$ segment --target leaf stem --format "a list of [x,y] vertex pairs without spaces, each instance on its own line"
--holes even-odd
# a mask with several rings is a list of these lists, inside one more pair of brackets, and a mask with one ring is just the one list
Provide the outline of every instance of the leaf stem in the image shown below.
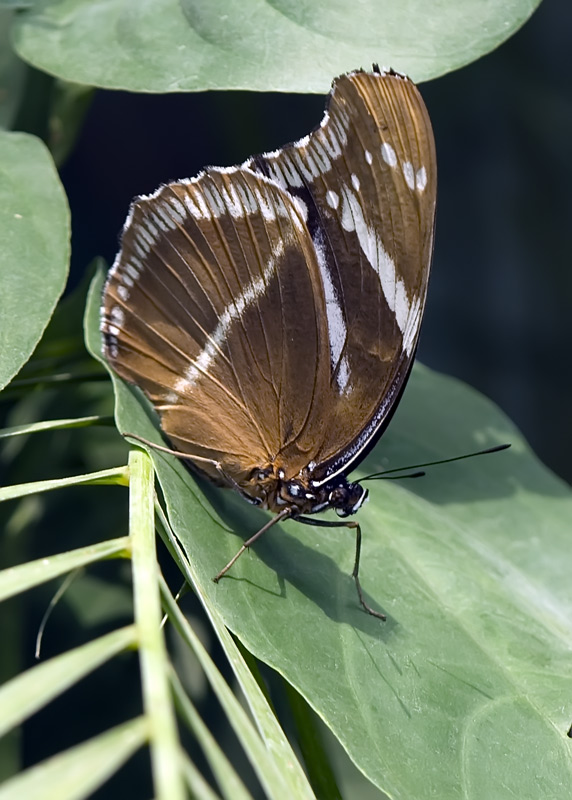
[[154,519],[154,477],[151,459],[143,450],[132,450],[130,454],[130,532],[132,541],[135,617],[139,636],[144,709],[149,719],[151,758],[156,800],[185,800],[186,796],[184,780],[181,770],[182,758],[168,674],[168,657],[161,627],[162,614],[159,587],[159,571],[156,558]]
[[62,478],[25,483],[2,487],[0,489],[0,502],[38,493],[76,485],[94,485],[109,484],[128,485],[128,469],[126,465],[86,474]]

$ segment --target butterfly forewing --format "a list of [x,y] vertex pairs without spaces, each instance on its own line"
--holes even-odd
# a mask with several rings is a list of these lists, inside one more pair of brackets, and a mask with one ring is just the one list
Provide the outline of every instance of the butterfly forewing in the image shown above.
[[328,314],[330,382],[325,404],[332,423],[316,454],[315,478],[325,479],[350,465],[385,426],[407,378],[414,356],[426,293],[432,250],[436,195],[436,164],[434,140],[428,114],[416,87],[402,75],[356,72],[336,80],[321,126],[298,143],[253,159],[250,164],[271,177],[308,207],[307,226],[318,256]]
[[[229,171],[209,170],[197,179],[165,186],[151,198],[140,198],[134,205],[123,236],[122,248],[106,286],[103,322],[107,356],[118,374],[142,387],[160,412],[163,428],[178,449],[213,461],[212,469],[201,460],[199,468],[218,479],[214,462],[222,463],[224,472],[236,480],[274,461],[286,442],[295,440],[301,451],[297,471],[302,468],[322,413],[318,407],[327,373],[316,372],[315,365],[327,357],[326,318],[315,255],[298,208],[286,192],[260,175],[238,169]],[[296,386],[295,396],[287,389]]]
[[173,183],[134,203],[123,233],[122,247],[105,286],[102,319],[106,356],[118,374],[141,387],[159,410],[163,429],[176,448],[197,458],[196,466],[214,478],[243,486],[251,472],[273,466],[288,479],[306,469],[318,484],[354,464],[390,416],[407,377],[414,355],[424,303],[431,256],[436,187],[435,151],[428,115],[414,84],[395,73],[354,73],[335,80],[323,124],[303,140],[273,153],[251,159],[240,168],[210,169],[193,180]]

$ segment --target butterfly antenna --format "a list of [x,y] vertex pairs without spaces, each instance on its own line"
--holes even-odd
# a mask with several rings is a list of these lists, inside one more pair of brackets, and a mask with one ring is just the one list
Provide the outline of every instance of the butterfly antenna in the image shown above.
[[420,468],[427,467],[454,462],[473,457],[499,452],[510,448],[511,443],[505,443],[500,445],[450,458],[432,461],[404,467],[394,468],[368,475],[355,482],[360,483],[367,480],[388,479],[395,479],[416,477],[420,477],[426,473],[418,472],[408,475],[396,476],[392,476],[392,473],[404,472],[412,469],[416,470]]
[[[422,477],[426,475],[426,471],[422,470],[408,474],[390,475],[389,473],[393,470],[388,470],[387,473],[379,473],[380,480],[382,477],[387,480],[393,480],[414,479]],[[372,477],[368,476],[369,477],[361,480],[365,480]],[[355,481],[359,483],[361,481]]]

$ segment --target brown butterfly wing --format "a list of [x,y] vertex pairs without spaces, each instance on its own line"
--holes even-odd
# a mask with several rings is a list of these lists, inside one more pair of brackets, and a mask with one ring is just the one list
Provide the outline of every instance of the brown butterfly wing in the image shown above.
[[233,482],[244,483],[251,471],[271,464],[288,442],[296,442],[293,469],[297,472],[306,464],[316,430],[323,424],[319,403],[329,376],[316,369],[318,363],[327,363],[326,317],[315,255],[300,210],[287,193],[263,177],[246,170],[211,170],[193,180],[165,185],[153,196],[135,201],[124,230],[121,250],[105,286],[102,322],[106,356],[118,374],[141,387],[159,411],[162,427],[176,448],[197,457],[197,466],[216,480],[222,478],[216,463]]
[[316,442],[314,477],[318,483],[345,469],[360,456],[386,425],[406,382],[414,357],[425,300],[432,252],[437,183],[435,146],[428,113],[415,85],[402,75],[357,72],[336,79],[321,126],[298,143],[254,159],[248,164],[264,173],[307,206],[307,226],[317,254],[328,315],[330,378],[323,401],[330,423],[324,439]]
[[195,463],[214,479],[220,479],[219,463],[231,482],[244,483],[252,470],[272,464],[284,469],[286,479],[308,466],[318,484],[355,462],[387,421],[409,372],[414,354],[425,297],[431,255],[436,186],[435,151],[427,113],[414,84],[395,74],[355,73],[336,80],[322,125],[308,137],[273,154],[256,157],[239,169],[210,170],[193,180],[171,184],[134,204],[123,234],[122,248],[105,287],[102,323],[106,355],[118,373],[141,387],[159,410],[164,431],[176,447],[195,456]]

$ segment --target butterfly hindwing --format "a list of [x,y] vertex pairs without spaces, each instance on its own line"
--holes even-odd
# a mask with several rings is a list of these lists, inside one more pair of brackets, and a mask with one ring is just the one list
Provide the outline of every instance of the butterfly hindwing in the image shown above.
[[331,373],[328,397],[323,399],[334,424],[316,457],[323,479],[350,465],[385,426],[404,385],[413,360],[425,301],[432,252],[436,194],[436,156],[431,124],[418,90],[408,79],[396,73],[358,72],[343,76],[335,82],[321,126],[299,142],[251,160],[250,165],[262,171],[308,206],[307,226],[317,253],[328,311]]

